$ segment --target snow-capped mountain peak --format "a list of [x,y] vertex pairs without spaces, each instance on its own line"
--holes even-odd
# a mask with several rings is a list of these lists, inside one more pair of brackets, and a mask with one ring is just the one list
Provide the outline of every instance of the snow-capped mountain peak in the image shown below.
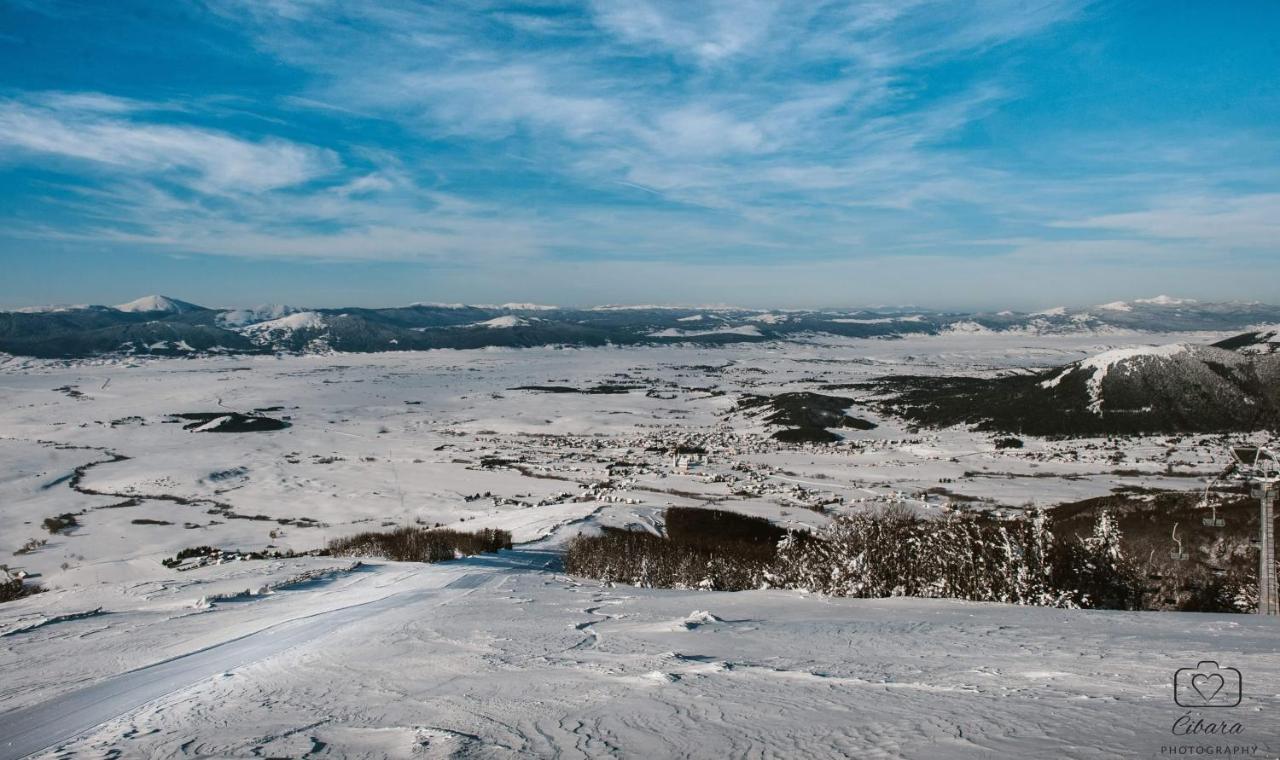
[[247,326],[240,331],[246,334],[262,334],[313,328],[321,328],[326,325],[322,315],[313,311],[302,311]]
[[204,307],[187,302],[161,295],[150,295],[113,307],[118,311],[134,313],[162,312],[171,313],[183,313],[194,311],[204,310]]
[[473,326],[495,329],[510,328],[527,326],[531,323],[529,320],[512,315],[506,315],[475,323]]
[[1192,304],[1197,302],[1193,299],[1183,299],[1161,294],[1151,298],[1137,299],[1133,302],[1140,304],[1158,306],[1174,306]]
[[1041,388],[1053,388],[1059,385],[1063,379],[1075,371],[1084,370],[1090,373],[1087,382],[1090,399],[1089,409],[1096,414],[1101,412],[1103,382],[1112,368],[1135,360],[1177,356],[1189,350],[1188,344],[1176,343],[1166,345],[1127,347],[1112,349],[1089,358],[1069,365],[1058,374],[1040,383]]
[[223,326],[232,327],[239,327],[279,319],[283,317],[298,313],[304,310],[292,306],[279,304],[266,304],[253,307],[225,311],[218,315],[217,322]]

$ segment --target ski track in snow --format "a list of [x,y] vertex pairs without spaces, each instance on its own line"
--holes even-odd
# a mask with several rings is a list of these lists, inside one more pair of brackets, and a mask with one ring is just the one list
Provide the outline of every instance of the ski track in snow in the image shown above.
[[45,703],[0,714],[0,759],[21,758],[67,741],[113,719],[118,718],[156,699],[192,686],[204,680],[279,654],[295,647],[308,645],[342,627],[369,620],[393,608],[420,604],[433,598],[446,597],[446,592],[475,589],[492,578],[493,572],[471,572],[436,588],[396,592],[384,597],[277,623],[256,632],[177,657],[113,676]]

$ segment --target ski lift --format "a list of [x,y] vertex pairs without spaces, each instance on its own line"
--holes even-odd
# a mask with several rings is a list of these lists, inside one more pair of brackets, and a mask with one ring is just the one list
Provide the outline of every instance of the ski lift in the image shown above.
[[1175,523],[1172,532],[1172,539],[1176,544],[1176,548],[1171,550],[1169,554],[1170,559],[1177,561],[1187,561],[1188,555],[1183,549],[1182,541],[1177,536],[1177,531],[1178,523]]
[[1147,576],[1149,580],[1157,581],[1162,579],[1164,576],[1155,569],[1154,559],[1155,549],[1152,549],[1149,554],[1147,565],[1148,568],[1150,568]]
[[1280,459],[1274,451],[1265,447],[1234,447],[1232,452],[1235,463],[1234,468],[1238,474],[1252,480],[1270,480],[1280,477]]
[[1225,527],[1225,520],[1217,516],[1216,511],[1217,504],[1216,500],[1210,501],[1210,490],[1213,485],[1213,481],[1206,486],[1202,499],[1199,505],[1200,508],[1209,507],[1212,512],[1212,516],[1202,518],[1202,524],[1207,527],[1218,528]]
[[1215,499],[1211,501],[1211,492],[1214,486],[1235,469],[1234,465],[1206,484],[1201,500],[1197,506],[1201,509],[1208,508],[1213,512],[1211,516],[1202,518],[1202,524],[1207,527],[1217,528],[1221,528],[1225,527],[1225,520],[1218,517],[1216,512],[1217,500]]

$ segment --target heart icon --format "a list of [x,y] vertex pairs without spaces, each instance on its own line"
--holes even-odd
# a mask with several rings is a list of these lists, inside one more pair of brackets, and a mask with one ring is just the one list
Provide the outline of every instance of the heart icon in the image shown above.
[[1194,674],[1191,679],[1192,688],[1197,692],[1206,704],[1211,703],[1215,696],[1221,691],[1225,684],[1224,677],[1220,674],[1207,675],[1203,674]]

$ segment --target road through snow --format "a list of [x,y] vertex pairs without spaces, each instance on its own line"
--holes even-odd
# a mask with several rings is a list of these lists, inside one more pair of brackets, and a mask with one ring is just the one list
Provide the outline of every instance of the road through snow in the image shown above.
[[40,704],[0,714],[0,759],[9,760],[24,757],[66,742],[102,724],[126,714],[154,700],[219,675],[312,642],[347,625],[367,620],[388,610],[418,604],[433,598],[449,599],[480,586],[496,574],[494,569],[467,573],[440,586],[399,591],[377,599],[296,618],[191,653],[112,676],[94,684]]

